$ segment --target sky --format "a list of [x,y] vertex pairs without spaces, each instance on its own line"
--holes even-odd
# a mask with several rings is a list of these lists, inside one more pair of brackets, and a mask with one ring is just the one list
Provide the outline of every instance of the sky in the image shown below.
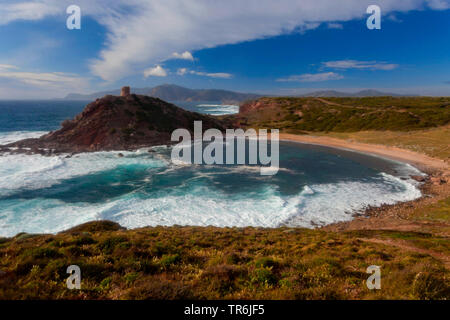
[[[423,95],[450,95],[450,0],[209,0],[37,0],[33,1],[0,0],[0,99],[39,99],[60,98],[69,93],[87,93],[118,88],[124,85],[141,88],[170,83],[192,88],[215,88],[264,94],[293,95],[319,90],[336,90],[350,92],[366,89],[375,89],[387,92]],[[367,29],[367,7],[376,4],[381,8],[381,29]],[[67,7],[77,5],[81,10],[81,29],[67,29]]]

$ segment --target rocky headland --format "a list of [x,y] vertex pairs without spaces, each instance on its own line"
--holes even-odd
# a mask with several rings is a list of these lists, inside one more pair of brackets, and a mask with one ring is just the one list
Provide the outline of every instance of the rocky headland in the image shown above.
[[210,116],[188,111],[160,99],[148,96],[131,94],[128,87],[124,87],[121,96],[108,95],[89,103],[81,113],[71,120],[65,120],[62,124],[60,129],[49,133],[38,138],[21,140],[7,145],[0,146],[0,151],[49,154],[120,150],[133,150],[143,147],[167,144],[171,144],[171,135],[174,130],[180,128],[188,129],[192,134],[195,121],[202,121],[203,131],[213,127],[223,131],[227,126],[224,121]]

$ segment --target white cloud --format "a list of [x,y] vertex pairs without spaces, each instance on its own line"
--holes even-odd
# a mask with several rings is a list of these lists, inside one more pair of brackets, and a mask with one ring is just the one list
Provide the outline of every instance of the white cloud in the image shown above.
[[184,75],[189,74],[214,78],[229,79],[233,77],[233,75],[229,73],[220,72],[218,73],[213,73],[203,72],[192,70],[190,70],[186,68],[179,68],[177,71],[177,75],[183,76]]
[[204,76],[214,78],[228,79],[232,78],[232,74],[228,73],[222,73],[224,72],[216,73],[212,73],[193,71],[189,71],[189,73],[200,76]]
[[281,82],[319,82],[326,81],[343,79],[344,78],[342,75],[332,72],[327,72],[325,73],[308,74],[294,75],[290,76],[286,78],[281,78],[276,80],[276,81]]
[[145,70],[144,71],[144,77],[146,78],[150,76],[165,77],[167,76],[167,74],[166,70],[159,65],[157,65],[157,66],[153,68],[149,68]]
[[431,9],[441,10],[445,10],[450,8],[450,2],[447,0],[427,0],[429,7],[433,8]]
[[334,69],[360,69],[381,70],[392,70],[397,68],[399,64],[392,64],[384,62],[370,61],[343,60],[336,61],[332,61],[324,62],[323,66]]
[[14,71],[20,69],[16,67],[8,65],[0,65],[0,78],[5,78],[7,79],[19,81],[23,83],[35,86],[45,87],[64,88],[77,88],[82,87],[85,83],[86,79],[80,77],[76,75],[72,74],[57,72],[32,72]]
[[8,24],[13,21],[20,20],[39,20],[49,15],[54,15],[61,11],[60,10],[59,5],[54,1],[34,1],[18,2],[9,3],[7,1],[0,6],[0,25]]
[[12,65],[4,64],[0,64],[0,72],[4,70],[18,69],[18,67]]
[[177,71],[177,75],[183,76],[184,75],[187,73],[188,73],[188,69],[186,68],[179,68]]
[[189,51],[186,51],[181,54],[180,54],[176,52],[172,54],[172,58],[176,59],[180,59],[185,60],[194,61],[194,57],[193,56]]
[[[231,0],[225,1],[193,0],[185,1],[181,0],[147,1],[136,1],[136,8],[133,15],[119,13],[117,17],[106,16],[99,20],[109,32],[108,40],[105,47],[91,65],[91,72],[107,80],[112,80],[127,76],[149,63],[157,63],[167,59],[175,52],[192,51],[267,37],[315,28],[322,23],[332,22],[337,23],[367,16],[366,15],[367,6],[374,0],[278,0]],[[395,11],[405,11],[421,8],[429,2],[423,0],[380,0],[379,4],[383,9],[383,13]]]
[[16,66],[7,64],[0,64],[0,79],[1,85],[0,96],[4,99],[11,99],[36,98],[61,97],[70,92],[85,92],[92,89],[89,79],[75,74],[59,72],[39,72],[23,71]]
[[343,29],[343,25],[339,23],[328,23],[327,26],[330,29]]
[[[78,0],[77,4],[82,8],[82,14],[90,16],[107,29],[107,38],[102,49],[97,58],[91,61],[90,67],[92,73],[104,79],[113,81],[139,72],[146,66],[159,63],[170,58],[174,52],[192,51],[257,39],[316,28],[322,23],[339,23],[367,16],[366,11],[368,5],[373,4],[373,0],[277,0],[235,0],[221,1],[199,0],[170,0],[160,1],[138,0]],[[8,0],[0,8],[0,23],[8,23],[17,19],[37,20],[49,15],[60,15],[65,17],[65,9],[74,0],[45,0],[20,2]],[[449,7],[449,0],[379,0],[377,4],[383,8],[383,14],[409,11],[426,7],[441,10]]]
[[395,14],[391,14],[387,16],[387,19],[393,22],[397,23],[401,23],[402,21],[402,20],[398,18]]

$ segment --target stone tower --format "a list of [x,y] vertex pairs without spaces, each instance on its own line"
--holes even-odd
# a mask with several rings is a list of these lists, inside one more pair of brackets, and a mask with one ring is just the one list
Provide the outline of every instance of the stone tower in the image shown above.
[[121,88],[121,95],[122,97],[126,97],[126,96],[130,95],[130,88],[129,86],[125,86]]

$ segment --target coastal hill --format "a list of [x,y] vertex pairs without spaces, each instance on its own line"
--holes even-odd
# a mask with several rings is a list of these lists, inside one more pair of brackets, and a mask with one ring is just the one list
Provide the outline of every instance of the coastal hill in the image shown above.
[[[250,93],[243,93],[217,89],[192,89],[170,84],[164,84],[151,88],[134,88],[133,93],[141,95],[147,95],[169,101],[219,101],[223,103],[231,103],[238,104],[248,100],[252,100],[263,97],[261,95]],[[353,93],[331,90],[315,91],[300,95],[300,97],[370,97],[393,96],[402,96],[398,94],[382,92],[368,89]],[[63,99],[68,100],[78,100],[89,101],[97,99],[106,95],[119,95],[121,89],[97,92],[89,94],[70,93]]]
[[262,98],[242,104],[239,114],[230,116],[236,125],[255,128],[278,128],[287,132],[300,133],[304,131],[313,132],[355,132],[363,130],[376,130],[409,131],[443,126],[450,123],[450,97],[398,97],[386,96],[385,97],[351,98],[287,97]]
[[[168,101],[220,101],[226,103],[239,103],[243,101],[259,98],[260,95],[248,93],[242,93],[230,91],[214,89],[191,89],[175,85],[166,84],[151,88],[137,88],[133,89],[133,93],[141,95],[146,95],[159,98]],[[119,95],[120,89],[110,91],[98,92],[86,95],[73,93],[69,94],[64,98],[67,100],[93,100],[108,95]]]
[[192,132],[194,120],[203,120],[203,129],[214,128],[221,130],[228,128],[258,128],[279,129],[285,133],[330,133],[359,132],[364,130],[381,131],[398,131],[403,132],[444,126],[450,124],[450,98],[412,97],[331,98],[305,97],[266,97],[242,103],[238,114],[214,117],[188,111],[155,97],[127,93],[122,96],[107,95],[88,104],[82,113],[71,120],[67,120],[62,123],[62,128],[36,139],[26,139],[4,146],[0,146],[0,150],[7,151],[12,147],[22,152],[27,149],[34,153],[48,153],[48,149],[54,152],[79,152],[107,150],[130,150],[153,145],[169,144],[171,133],[178,128],[186,128]]
[[404,96],[399,94],[393,93],[382,92],[377,90],[369,89],[365,90],[362,90],[354,93],[344,92],[332,90],[327,90],[315,91],[311,92],[301,95],[303,97],[372,97],[391,96],[395,97]]
[[219,120],[209,116],[185,110],[158,98],[125,93],[124,96],[113,96],[109,95],[88,104],[82,112],[73,119],[63,121],[61,129],[49,133],[37,139],[26,139],[4,146],[3,149],[14,147],[21,149],[30,148],[32,152],[42,153],[45,148],[54,152],[80,152],[106,150],[126,150],[155,145],[169,144],[172,131],[179,128],[185,128],[193,132],[193,125],[195,120],[201,120],[204,130],[211,128],[224,129],[223,123]]

